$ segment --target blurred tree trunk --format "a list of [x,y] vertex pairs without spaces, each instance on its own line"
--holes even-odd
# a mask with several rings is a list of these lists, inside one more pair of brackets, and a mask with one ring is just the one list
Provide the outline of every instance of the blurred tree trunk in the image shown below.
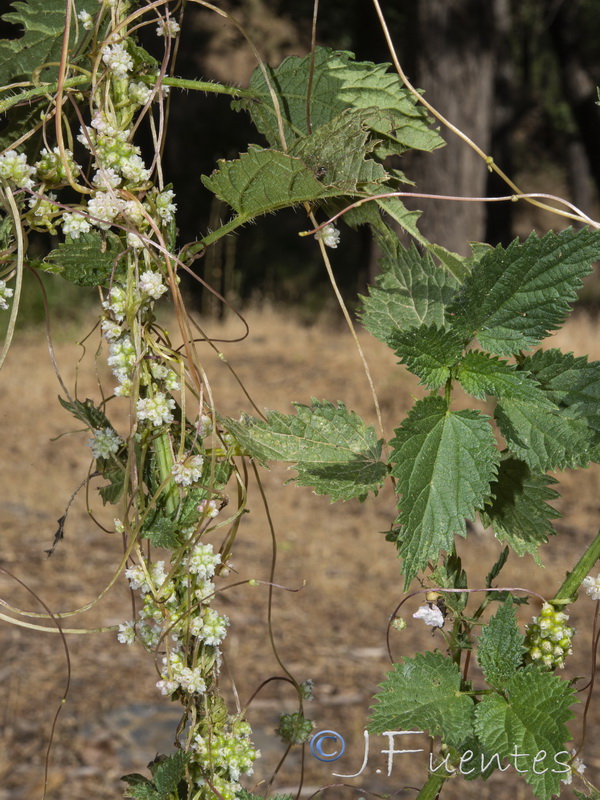
[[595,78],[591,76],[580,56],[578,44],[582,33],[579,18],[581,7],[579,0],[571,0],[558,6],[551,20],[549,28],[559,67],[565,100],[569,105],[578,133],[566,154],[568,160],[573,202],[588,214],[593,212],[592,206],[594,198],[593,183],[600,190],[600,108],[596,105],[597,95]]
[[[428,101],[486,152],[490,149],[494,102],[495,33],[496,0],[416,0],[418,46],[415,83],[424,90]],[[441,130],[448,145],[432,154],[418,154],[409,174],[416,182],[416,190],[421,192],[465,196],[485,196],[488,170],[481,158],[452,132]],[[419,200],[413,205],[424,210],[419,226],[425,237],[456,252],[469,255],[468,240],[482,240],[485,236],[486,210],[483,204],[427,200]]]

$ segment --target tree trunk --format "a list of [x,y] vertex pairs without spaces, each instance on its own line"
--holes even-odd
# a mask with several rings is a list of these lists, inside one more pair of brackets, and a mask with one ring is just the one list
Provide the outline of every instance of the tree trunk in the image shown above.
[[[496,0],[422,0],[418,5],[418,25],[419,49],[416,81],[430,103],[485,151],[489,153],[493,107],[494,73],[494,8]],[[420,192],[464,196],[482,196],[486,195],[487,168],[482,159],[455,134],[441,130],[448,145],[432,154],[418,154],[408,175],[416,181],[416,190]],[[468,241],[484,239],[486,212],[483,204],[430,200],[418,200],[413,206],[424,210],[418,227],[428,239],[461,254],[469,254]]]

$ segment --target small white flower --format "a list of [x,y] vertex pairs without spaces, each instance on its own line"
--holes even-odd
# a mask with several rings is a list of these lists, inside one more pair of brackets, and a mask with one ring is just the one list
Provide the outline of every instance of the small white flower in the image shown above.
[[15,150],[11,149],[0,155],[0,178],[12,182],[19,188],[30,189],[35,185],[31,177],[36,171],[35,167],[29,165],[25,154],[19,153]]
[[315,234],[315,238],[323,241],[323,244],[328,247],[335,249],[338,245],[340,240],[340,232],[332,223],[327,225],[320,231]]
[[82,25],[85,30],[91,30],[93,26],[93,19],[90,13],[85,10],[81,10],[77,16]]
[[[586,768],[581,758],[575,757],[571,763],[571,771],[565,774],[565,775],[561,780],[562,783],[569,785],[572,783],[572,777],[574,773],[578,773],[581,777]],[[571,752],[574,757],[577,751],[573,749]]]
[[172,468],[173,479],[178,485],[188,486],[199,481],[201,477],[204,460],[201,455],[195,455],[180,462],[176,462]]
[[600,600],[600,574],[595,578],[588,576],[583,580],[582,585],[585,587],[587,595],[591,597],[594,600]]
[[138,105],[143,106],[149,101],[153,93],[153,89],[141,82],[132,82],[129,84],[128,91],[130,100]]
[[101,323],[101,327],[102,333],[105,339],[109,341],[115,340],[120,338],[122,334],[122,329],[118,323],[108,319],[104,319]]
[[88,211],[95,219],[91,220],[96,226],[102,230],[108,230],[110,225],[121,210],[121,204],[119,200],[108,192],[97,192],[95,196],[90,199],[88,203]]
[[7,310],[8,308],[8,304],[7,300],[11,298],[14,292],[12,288],[7,287],[6,282],[0,279],[0,309]]
[[444,623],[444,618],[440,609],[436,606],[422,605],[413,615],[414,618],[423,620],[425,624],[435,627],[442,628]]
[[172,412],[175,407],[175,401],[171,398],[167,398],[165,394],[161,392],[157,392],[154,397],[139,399],[136,405],[138,420],[149,420],[157,427],[163,424],[168,424],[172,422],[174,418]]
[[174,197],[174,192],[171,190],[166,190],[159,194],[156,199],[156,203],[157,211],[162,220],[167,223],[171,222],[177,207],[172,201]]
[[52,202],[57,199],[56,193],[50,192],[45,197],[39,196],[32,196],[28,202],[29,207],[33,210],[33,215],[41,221],[47,219],[57,211],[58,211],[58,206]]
[[146,168],[142,158],[136,154],[132,154],[126,159],[124,159],[120,165],[120,170],[123,176],[130,182],[137,184],[143,183],[148,180],[151,174],[150,170]]
[[203,439],[207,437],[212,430],[212,418],[209,416],[204,414],[199,417],[200,418],[196,421],[195,426],[199,436]]
[[62,227],[64,235],[69,235],[73,239],[77,239],[83,233],[89,232],[91,226],[84,216],[78,213],[64,213],[62,217]]
[[133,60],[126,50],[124,46],[118,43],[114,43],[104,47],[102,51],[102,60],[115,75],[122,78],[126,76],[133,68]]
[[144,239],[136,232],[127,232],[127,242],[128,246],[136,249],[140,249],[144,248],[145,244]]
[[162,37],[173,37],[177,35],[180,30],[180,26],[175,20],[169,19],[170,20],[161,19],[157,26],[156,32],[157,36]]
[[199,575],[201,579],[206,580],[212,577],[215,573],[216,568],[221,562],[221,555],[218,553],[214,554],[212,544],[209,543],[205,544],[198,544],[194,547],[192,552],[187,561],[188,568],[190,573]]
[[141,291],[157,301],[163,293],[167,291],[167,287],[162,283],[162,274],[149,270],[142,273],[139,280],[139,287]]
[[205,516],[209,518],[214,518],[218,515],[220,510],[219,505],[215,499],[209,501],[205,499],[198,506],[198,511]]
[[116,453],[124,442],[122,438],[111,427],[107,427],[103,430],[99,429],[94,430],[94,438],[87,441],[95,458],[109,458],[111,454]]
[[105,190],[112,188],[113,189],[119,187],[122,181],[122,179],[112,167],[106,168],[99,168],[92,178],[92,182],[97,188]]
[[200,637],[204,643],[214,646],[219,645],[225,637],[229,623],[228,617],[219,615],[214,609],[208,608],[204,611],[202,627],[200,633]]
[[136,635],[135,630],[134,623],[130,621],[119,624],[119,631],[117,635],[117,638],[119,642],[124,644],[131,645],[135,642]]

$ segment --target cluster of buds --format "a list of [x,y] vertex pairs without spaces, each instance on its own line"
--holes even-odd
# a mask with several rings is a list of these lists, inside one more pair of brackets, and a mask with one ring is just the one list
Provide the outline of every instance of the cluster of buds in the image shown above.
[[550,669],[563,668],[566,656],[572,653],[571,642],[575,630],[567,625],[568,615],[555,609],[550,603],[544,603],[539,616],[533,618],[533,622],[527,626],[525,642],[528,652],[528,660],[546,667]]

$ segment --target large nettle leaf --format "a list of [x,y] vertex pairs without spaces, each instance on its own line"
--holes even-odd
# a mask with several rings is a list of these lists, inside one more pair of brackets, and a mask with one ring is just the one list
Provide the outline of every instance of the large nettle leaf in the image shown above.
[[485,399],[487,395],[495,396],[499,399],[510,399],[536,403],[539,407],[549,410],[558,410],[558,408],[541,388],[533,376],[526,369],[519,369],[515,366],[499,358],[478,350],[474,350],[466,353],[457,370],[457,377],[462,387],[466,392],[479,399]]
[[57,272],[66,280],[80,286],[106,286],[114,280],[115,276],[120,275],[123,270],[121,259],[125,249],[119,237],[109,232],[103,234],[93,231],[88,233],[83,233],[76,239],[69,238],[64,242],[59,243],[58,247],[50,252],[39,265],[43,269]]
[[[3,14],[2,19],[23,27],[23,35],[19,38],[8,40],[0,40],[0,86],[14,82],[18,79],[28,78],[42,65],[60,60],[62,42],[65,30],[65,0],[29,0],[25,2],[13,2],[13,11]],[[75,50],[77,43],[76,30],[80,41],[87,33],[80,25],[76,28],[75,21],[76,15],[84,9],[94,15],[98,9],[97,0],[76,0],[72,5],[72,15],[73,23],[69,41],[71,53]],[[41,76],[43,80],[56,79],[57,68],[55,64],[51,67],[44,70]]]
[[[402,152],[408,149],[432,150],[442,145],[443,141],[437,133],[430,129],[427,114],[415,101],[396,74],[388,72],[389,65],[354,61],[353,54],[319,47],[315,50],[313,66],[310,55],[302,58],[294,56],[287,58],[275,69],[267,68],[271,86],[278,100],[277,110],[261,69],[255,70],[251,79],[250,88],[259,99],[236,100],[233,104],[234,108],[248,110],[257,128],[274,147],[284,149],[296,139],[306,136],[332,120],[347,108],[368,109],[367,124],[383,147],[382,156]],[[278,115],[281,120],[286,141],[282,143],[278,123]],[[310,110],[307,114],[307,96],[310,87]]]
[[514,675],[516,669],[521,665],[524,653],[526,649],[523,645],[524,637],[517,625],[514,607],[510,598],[502,604],[496,614],[484,628],[479,640],[477,654],[478,661],[488,683],[493,686],[502,687],[506,681]]
[[595,441],[590,436],[590,430],[585,420],[572,414],[571,409],[557,410],[550,409],[536,401],[527,401],[512,399],[505,399],[496,406],[495,415],[498,425],[510,451],[527,463],[533,471],[541,472],[572,467],[585,467],[589,463]]
[[430,326],[424,325],[417,328],[411,328],[407,330],[395,330],[389,338],[388,344],[392,347],[402,363],[414,374],[421,378],[420,383],[427,386],[431,390],[436,390],[446,383],[451,375],[451,369],[460,360],[464,347],[464,343],[454,332],[441,330],[434,325]]
[[498,355],[510,355],[533,347],[550,332],[560,327],[570,310],[570,303],[574,301],[583,277],[591,272],[593,262],[600,257],[600,231],[583,230],[568,230],[558,233],[550,232],[540,239],[533,233],[523,244],[516,240],[505,249],[501,246],[484,253],[465,281],[456,302],[449,309],[449,319],[454,329],[467,337],[476,337],[484,349]]
[[391,443],[394,449],[390,459],[393,466],[392,473],[398,480],[397,487],[400,512],[397,522],[402,526],[399,535],[399,553],[403,559],[403,569],[406,585],[431,561],[436,561],[440,552],[452,549],[454,534],[466,535],[465,518],[474,519],[476,510],[483,507],[490,494],[490,484],[496,475],[499,456],[493,432],[487,417],[474,410],[450,411],[441,397],[431,396],[416,403]]
[[369,729],[373,733],[381,733],[388,730],[418,730],[427,729],[432,736],[440,736],[445,743],[458,748],[473,734],[473,698],[461,692],[461,675],[459,666],[438,651],[417,654],[414,658],[406,658],[394,665],[393,671],[387,673],[385,681],[380,685],[381,689],[373,698],[378,702],[373,708]]
[[558,348],[545,351],[539,350],[530,357],[523,360],[522,369],[530,371],[542,387],[549,398],[562,409],[568,409],[569,414],[586,421],[592,433],[600,431],[600,361],[589,362],[585,356],[575,357],[572,353],[564,354]]
[[298,474],[298,485],[314,487],[315,493],[329,495],[332,501],[354,498],[364,499],[370,490],[377,493],[387,475],[387,468],[381,460],[382,440],[378,440],[373,428],[368,426],[353,412],[349,412],[343,404],[334,404],[313,399],[312,407],[296,403],[297,415],[285,415],[274,411],[268,412],[266,421],[244,415],[240,421],[225,419],[225,425],[242,447],[262,463],[271,460],[293,462]]
[[534,665],[516,671],[504,681],[502,694],[495,693],[483,696],[475,711],[475,726],[478,737],[486,754],[500,759],[508,759],[509,763],[522,772],[538,798],[546,800],[559,793],[561,781],[570,771],[567,767],[570,755],[564,744],[570,740],[571,735],[565,723],[574,716],[569,707],[577,701],[573,687],[565,680]]
[[547,475],[531,470],[526,463],[505,452],[499,468],[497,479],[491,486],[492,500],[481,513],[482,520],[485,525],[492,525],[496,536],[501,541],[509,543],[516,554],[521,556],[527,553],[533,554],[536,559],[539,546],[547,542],[548,537],[557,533],[550,521],[562,515],[546,502],[558,498],[559,493],[547,487],[557,483],[555,479]]
[[400,243],[396,236],[392,239],[380,237],[378,241],[383,254],[379,263],[381,271],[376,281],[376,287],[369,287],[369,296],[361,298],[363,306],[360,319],[367,330],[378,339],[386,343],[396,329],[418,328],[422,325],[445,326],[445,310],[459,287],[459,282],[447,271],[437,266],[428,254],[421,256],[414,246],[407,250]]
[[221,199],[228,203],[238,214],[242,223],[262,214],[304,202],[369,195],[386,189],[381,185],[396,179],[371,157],[374,143],[368,136],[364,110],[347,109],[310,135],[296,141],[287,152],[264,150],[254,146],[238,159],[231,161],[219,161],[219,168],[208,177],[203,177],[204,184]]
[[203,184],[218,197],[230,205],[243,220],[249,220],[262,214],[304,202],[308,202],[338,194],[335,190],[328,190],[317,178],[316,174],[301,159],[282,152],[251,147],[248,152],[241,155],[239,159],[230,161],[220,160],[218,169],[209,176],[202,176]]
[[374,143],[369,138],[365,122],[366,111],[348,109],[319,128],[311,135],[298,140],[288,150],[289,155],[298,157],[317,175],[324,186],[334,186],[339,194],[350,194],[367,185],[376,190],[376,184],[386,181],[389,177],[383,166],[370,158],[365,161],[365,157],[373,151]]

